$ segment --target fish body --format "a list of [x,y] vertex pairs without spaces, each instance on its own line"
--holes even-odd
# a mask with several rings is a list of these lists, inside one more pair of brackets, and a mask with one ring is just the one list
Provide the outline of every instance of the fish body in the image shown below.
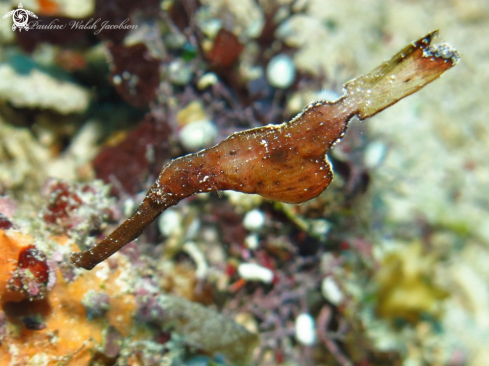
[[362,120],[374,115],[440,77],[444,72],[458,63],[459,56],[456,50],[446,43],[432,44],[436,31],[410,44],[371,72],[346,83],[344,87],[344,95],[334,102],[319,101],[309,104],[301,113],[291,120],[278,125],[269,125],[235,133],[213,147],[175,159],[165,166],[138,209],[110,235],[92,248],[84,252],[72,253],[70,260],[75,266],[90,269],[139,236],[148,224],[167,208],[192,195],[204,192],[227,190],[258,194],[269,199],[289,203],[301,203],[316,197],[324,191],[333,179],[333,171],[326,155],[330,148],[343,137],[347,130],[350,120],[355,116]]

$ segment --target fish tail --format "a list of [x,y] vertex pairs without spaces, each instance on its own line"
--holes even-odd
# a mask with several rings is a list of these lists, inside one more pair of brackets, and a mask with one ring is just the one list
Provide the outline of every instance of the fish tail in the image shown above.
[[374,115],[407,96],[417,91],[438,78],[446,71],[457,64],[460,58],[459,54],[449,43],[431,43],[438,35],[438,31],[434,31],[419,40],[408,45],[389,60],[384,62],[371,72],[352,80],[345,84],[347,96],[345,102],[349,103],[356,108],[358,118],[365,119]]

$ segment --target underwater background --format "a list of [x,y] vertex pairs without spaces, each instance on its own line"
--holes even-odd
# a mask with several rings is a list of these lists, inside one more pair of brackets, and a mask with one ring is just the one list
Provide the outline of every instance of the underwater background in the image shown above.
[[[302,365],[376,366],[381,365],[489,365],[489,122],[489,2],[482,0],[162,0],[28,0],[19,5],[18,1],[0,1],[0,141],[0,366],[109,365],[129,366]],[[86,250],[104,238],[134,211],[165,165],[172,159],[215,145],[234,132],[290,120],[313,100],[334,100],[342,96],[342,84],[373,69],[411,42],[435,30],[462,54],[459,64],[430,85],[366,121],[353,120],[346,135],[328,154],[335,174],[332,184],[318,197],[297,206],[231,191],[203,193],[187,198],[164,212],[140,237],[91,271],[75,268],[68,259],[71,252]]]

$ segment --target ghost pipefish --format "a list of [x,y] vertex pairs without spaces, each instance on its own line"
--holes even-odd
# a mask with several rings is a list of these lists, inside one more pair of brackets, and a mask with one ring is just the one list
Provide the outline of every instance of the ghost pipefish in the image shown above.
[[88,251],[71,253],[70,261],[74,266],[90,269],[106,259],[142,233],[145,228],[165,209],[194,194],[219,190],[232,190],[260,195],[269,199],[289,203],[302,203],[319,195],[331,182],[333,174],[326,154],[330,148],[344,136],[350,120],[355,116],[363,120],[376,114],[435,80],[459,61],[459,53],[447,43],[431,44],[439,32],[435,31],[417,41],[410,44],[371,72],[350,81],[344,85],[344,95],[334,102],[320,101],[309,103],[301,113],[291,120],[278,125],[269,125],[235,133],[213,147],[175,159],[166,165],[136,211],[111,234]]

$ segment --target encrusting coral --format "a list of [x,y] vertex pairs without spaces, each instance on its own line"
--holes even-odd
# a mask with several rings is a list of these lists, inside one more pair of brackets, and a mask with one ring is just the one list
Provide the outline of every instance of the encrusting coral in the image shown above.
[[[118,357],[126,365],[158,365],[166,361],[180,359],[185,346],[193,347],[211,354],[218,353],[235,363],[250,358],[258,340],[257,336],[232,320],[214,310],[188,300],[161,293],[163,285],[171,293],[171,288],[145,277],[141,263],[132,263],[130,257],[123,255],[112,258],[96,271],[81,271],[68,264],[66,254],[73,250],[77,242],[85,238],[86,230],[105,224],[110,215],[101,215],[95,220],[94,210],[107,213],[113,200],[107,198],[109,187],[100,185],[100,181],[89,184],[71,184],[54,180],[48,183],[46,189],[49,196],[46,204],[36,219],[13,219],[6,203],[0,207],[9,214],[0,216],[2,227],[0,233],[0,344],[10,351],[0,353],[0,365],[36,364],[42,361],[44,365],[87,364],[109,364]],[[194,282],[188,294],[193,293]]]
[[[55,283],[51,289],[46,288],[41,292],[30,294],[29,289],[25,290],[8,284],[16,281],[18,270],[24,270],[23,277],[27,266],[22,262],[26,252],[32,255],[37,251],[36,257],[45,258],[31,245],[34,241],[33,237],[14,230],[0,231],[0,303],[6,317],[7,323],[1,342],[11,350],[15,348],[16,352],[0,352],[0,364],[27,364],[34,356],[43,359],[50,365],[56,363],[63,364],[71,360],[81,365],[87,365],[92,356],[88,342],[101,342],[106,323],[87,320],[86,311],[81,300],[94,288],[104,287],[111,300],[111,307],[107,310],[106,319],[125,336],[131,332],[136,304],[133,296],[124,293],[116,281],[122,270],[108,271],[107,278],[101,278],[99,273],[95,272],[77,277],[72,281],[63,277],[62,273],[59,269],[49,268],[47,276],[55,276]],[[59,246],[69,245],[66,237],[52,237]],[[31,276],[36,273],[34,265]],[[42,269],[37,268],[38,276]],[[31,257],[30,262],[35,261]]]
[[[124,273],[128,271],[128,260],[123,255],[98,271],[88,272],[73,277],[55,266],[48,270],[50,279],[54,275],[56,279],[49,289],[32,295],[22,289],[8,285],[24,265],[26,251],[39,258],[44,258],[33,245],[33,237],[14,230],[0,231],[0,306],[0,342],[14,352],[0,352],[0,365],[23,364],[42,359],[46,365],[60,365],[69,364],[87,365],[98,357],[93,355],[94,345],[108,344],[109,340],[108,329],[115,329],[119,339],[129,337],[134,343],[126,342],[125,351],[137,346],[138,342],[147,338],[148,329],[143,326],[136,326],[136,320],[156,326],[162,330],[173,331],[185,337],[183,343],[212,353],[217,352],[234,362],[240,362],[249,358],[258,341],[257,337],[232,320],[213,310],[187,300],[146,290],[150,288],[156,289],[153,284],[138,283],[139,289],[128,291]],[[152,364],[144,362],[145,355],[125,355],[119,348],[114,356],[121,354],[127,365]],[[170,335],[161,341],[160,348],[154,357],[161,359],[165,357],[166,348],[171,348],[171,343],[165,348],[164,344],[175,337]],[[69,245],[70,241],[65,235],[51,238],[60,248]]]

